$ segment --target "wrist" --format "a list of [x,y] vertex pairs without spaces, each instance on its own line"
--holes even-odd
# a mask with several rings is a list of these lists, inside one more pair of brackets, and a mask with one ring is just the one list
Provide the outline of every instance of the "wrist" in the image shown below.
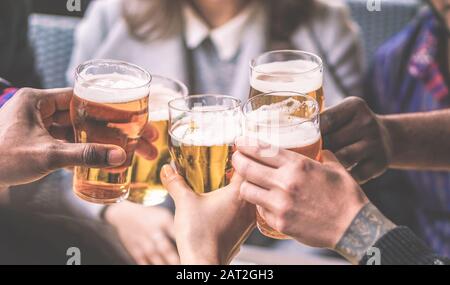
[[334,249],[337,252],[353,264],[358,264],[361,259],[365,256],[370,248],[384,235],[396,226],[388,219],[371,203],[367,203],[355,216],[347,229],[344,233]]
[[400,164],[402,154],[405,148],[405,144],[403,143],[404,139],[404,131],[402,125],[396,120],[395,116],[389,115],[378,115],[380,121],[382,125],[385,129],[387,134],[388,143],[387,144],[389,149],[387,150],[390,154],[389,167],[393,167],[396,165]]

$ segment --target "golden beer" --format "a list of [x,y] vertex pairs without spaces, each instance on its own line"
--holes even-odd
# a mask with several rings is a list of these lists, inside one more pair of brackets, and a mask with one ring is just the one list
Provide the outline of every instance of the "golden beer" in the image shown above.
[[122,147],[126,152],[127,158],[123,165],[119,167],[98,169],[100,168],[74,167],[74,191],[76,195],[85,200],[96,203],[106,204],[120,202],[128,196],[131,176],[131,166],[135,150],[142,131],[148,120],[148,100],[151,77],[147,72],[136,66],[122,62],[105,60],[96,60],[80,65],[77,70],[74,92],[70,107],[70,114],[74,129],[76,143],[89,143],[112,144]]
[[321,112],[324,108],[323,73],[323,64],[321,58],[311,53],[300,51],[280,50],[282,51],[274,51],[262,54],[251,62],[250,93],[249,98],[265,93],[280,91],[289,91],[296,92],[307,95],[315,99],[318,102]]
[[138,154],[137,154],[133,163],[131,178],[131,186],[129,200],[147,206],[151,206],[163,203],[168,193],[164,188],[160,179],[160,172],[162,167],[166,164],[170,163],[170,156],[168,146],[168,133],[169,117],[168,102],[174,99],[186,96],[188,95],[187,87],[179,81],[174,80],[155,74],[152,78],[152,84],[150,89],[149,108],[149,121],[158,134],[157,139],[152,143],[156,148],[158,153],[155,159],[149,160]]
[[[274,92],[256,96],[248,101],[244,107],[244,114],[245,118],[244,133],[245,136],[251,138],[270,144],[272,147],[264,151],[261,155],[269,156],[275,156],[280,148],[290,150],[319,161],[322,147],[322,142],[319,123],[319,107],[316,101],[312,97],[290,92]],[[258,206],[257,221],[257,225],[260,231],[266,236],[277,239],[289,239],[289,237],[271,228],[259,214],[260,210]]]
[[189,186],[197,193],[207,193],[228,185],[233,173],[231,162],[236,137],[241,134],[239,108],[240,104],[239,100],[227,96],[215,95],[199,95],[191,96],[183,100],[174,100],[170,102],[171,121],[169,147],[173,162],[179,174],[184,177]]

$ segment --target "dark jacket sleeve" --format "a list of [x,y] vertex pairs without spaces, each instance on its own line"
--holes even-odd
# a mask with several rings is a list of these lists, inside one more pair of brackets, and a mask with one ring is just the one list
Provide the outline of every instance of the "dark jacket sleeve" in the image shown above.
[[[377,241],[373,247],[379,249],[380,253],[380,260],[382,265],[450,265],[450,260],[444,257],[440,257],[433,253],[433,251],[422,242],[411,230],[406,227],[398,227],[385,234],[382,238]],[[366,256],[360,261],[360,265],[366,265],[371,257],[372,256]]]
[[2,0],[0,3],[0,76],[8,80],[12,85],[20,87],[29,87],[40,88],[40,80],[35,68],[34,53],[28,41],[28,18],[30,10],[30,2],[27,0]]

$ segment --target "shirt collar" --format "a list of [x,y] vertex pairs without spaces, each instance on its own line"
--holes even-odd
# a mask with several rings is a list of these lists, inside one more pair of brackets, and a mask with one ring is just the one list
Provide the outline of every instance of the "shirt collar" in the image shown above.
[[229,60],[235,56],[239,49],[244,29],[245,29],[248,22],[258,10],[259,4],[255,2],[250,4],[241,12],[225,24],[217,28],[211,30],[204,21],[190,5],[183,5],[184,29],[184,35],[186,40],[186,44],[189,49],[195,49],[209,36],[217,51],[220,59],[225,61]]

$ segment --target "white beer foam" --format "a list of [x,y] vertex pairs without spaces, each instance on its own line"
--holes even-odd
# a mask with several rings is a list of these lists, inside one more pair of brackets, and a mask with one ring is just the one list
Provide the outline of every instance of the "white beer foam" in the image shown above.
[[[197,146],[212,146],[228,144],[234,144],[235,139],[241,134],[240,117],[235,111],[228,111],[230,112],[218,113],[209,112],[199,113],[193,113],[179,122],[175,128],[171,130],[171,136],[179,142],[183,144]],[[196,107],[195,109],[204,111],[218,109],[213,107]]]
[[[279,91],[287,91],[303,93],[308,93],[317,90],[323,86],[323,74],[321,69],[317,63],[304,60],[291,60],[293,61],[276,62],[260,65],[255,67],[250,80],[250,83],[253,88],[261,92],[265,93]],[[269,76],[265,77],[266,74],[276,74],[280,72],[280,76]]]
[[309,121],[301,121],[297,118],[299,124],[295,125],[287,126],[282,126],[278,128],[262,127],[260,126],[257,131],[245,129],[245,136],[256,139],[265,143],[269,144],[285,149],[292,149],[299,148],[315,144],[320,140],[321,136],[313,122]]
[[179,98],[183,96],[182,94],[164,86],[160,84],[154,84],[156,85],[151,85],[150,89],[149,106],[149,121],[162,121],[169,120],[169,113],[168,102],[173,99]]
[[99,75],[89,75],[83,74],[83,80],[75,84],[74,93],[81,98],[92,102],[101,103],[123,103],[141,99],[149,95],[148,86],[144,86],[147,82],[143,79],[131,76],[114,73],[115,74]]
[[292,98],[284,100],[284,101],[264,106],[247,114],[245,129],[245,135],[247,136],[278,147],[288,149],[298,148],[314,144],[321,138],[320,130],[316,122],[306,119],[290,115],[302,104],[306,104],[309,102],[301,102]]

